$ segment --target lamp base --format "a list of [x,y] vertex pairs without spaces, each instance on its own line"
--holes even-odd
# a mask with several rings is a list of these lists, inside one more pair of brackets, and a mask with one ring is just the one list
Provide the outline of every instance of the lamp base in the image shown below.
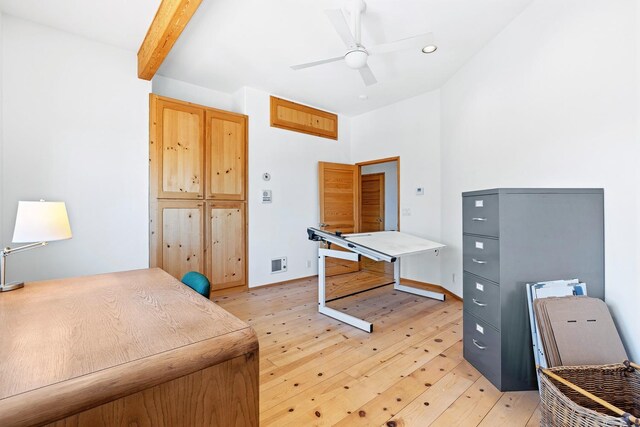
[[0,286],[0,292],[3,292],[15,290],[24,287],[24,282],[12,282],[7,284]]

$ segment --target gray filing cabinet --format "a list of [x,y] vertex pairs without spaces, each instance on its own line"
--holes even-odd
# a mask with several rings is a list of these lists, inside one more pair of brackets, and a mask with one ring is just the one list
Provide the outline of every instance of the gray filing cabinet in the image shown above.
[[525,283],[562,279],[578,278],[586,283],[588,296],[604,299],[604,195],[602,189],[494,189],[463,193],[463,251],[464,357],[502,391],[535,389],[537,385],[532,348],[525,288]]

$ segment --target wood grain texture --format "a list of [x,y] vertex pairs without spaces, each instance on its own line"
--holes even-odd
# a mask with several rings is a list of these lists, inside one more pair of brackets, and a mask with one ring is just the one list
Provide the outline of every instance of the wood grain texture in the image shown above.
[[230,200],[245,200],[245,194],[247,171],[247,116],[213,110],[206,110],[207,131],[206,142],[206,166],[207,184],[206,195],[207,199]]
[[[159,269],[151,269],[76,278],[27,283],[21,292],[7,293],[0,300],[0,322],[14,326],[0,330],[0,358],[0,425],[28,425],[49,423],[163,384],[249,353],[257,354],[258,346],[255,332],[247,325]],[[169,393],[174,400],[182,386],[167,391],[166,385],[161,394]],[[240,373],[251,382],[249,370]],[[148,404],[148,398],[141,403]]]
[[154,18],[140,47],[137,55],[138,63],[138,77],[145,80],[151,80],[195,12],[198,8],[202,0],[162,0]]
[[396,209],[397,207],[397,230],[400,231],[400,222],[401,218],[400,211],[400,158],[399,156],[391,157],[373,160],[361,162],[356,163],[359,169],[359,173],[361,176],[362,166],[384,163],[396,161],[397,172],[396,177],[397,175],[397,193],[398,197],[397,204]]
[[372,174],[361,175],[360,182],[360,232],[368,232],[383,231],[385,228],[385,173],[374,173]]
[[156,115],[157,119],[158,150],[159,198],[173,198],[200,199],[204,198],[204,119],[204,111],[196,107],[173,102],[159,98],[156,103],[157,109]]
[[158,267],[161,262],[159,257],[157,211],[157,204],[159,176],[158,145],[157,125],[158,119],[157,101],[158,97],[152,93],[149,96],[149,194],[149,267]]
[[157,266],[179,280],[189,271],[205,272],[205,232],[204,228],[205,208],[205,202],[197,200],[158,200],[157,205],[157,213],[159,252],[159,262]]
[[[207,275],[213,285],[212,292],[216,293],[229,288],[246,289],[247,285],[247,221],[246,202],[241,208],[242,219],[234,218],[244,222],[241,229],[236,228],[239,223],[230,224],[234,230],[219,229],[215,232],[216,242],[222,244],[227,252],[241,254],[225,280],[210,275],[216,271],[225,276],[230,269],[232,260],[221,252],[208,253],[207,249],[213,249],[210,237],[212,227],[224,228],[225,224],[212,224],[201,200],[232,201],[242,202],[246,199],[247,183],[247,116],[152,94],[150,98],[150,137],[149,141],[150,179],[149,225],[150,247],[150,266],[163,268],[177,278],[181,278],[187,271],[197,271]],[[212,264],[225,258],[224,263]]]
[[[249,353],[193,373],[85,411],[47,425],[51,427],[108,426],[127,426],[150,427],[162,425],[179,427],[196,426],[220,426],[235,425],[258,426],[258,356],[254,353]],[[202,400],[196,396],[204,396]]]
[[[486,420],[482,425],[499,425],[503,422],[513,427],[534,426],[540,415],[534,405],[538,400],[535,393],[521,395],[516,392],[501,393],[462,358],[462,303],[453,299],[440,302],[392,290],[391,285],[332,302],[331,307],[376,323],[376,328],[372,335],[317,313],[317,278],[281,285],[253,288],[248,291],[215,298],[220,305],[253,326],[260,339],[260,420],[262,426],[336,425],[341,426],[445,425],[476,426]],[[331,279],[348,283],[357,275],[345,274]]]
[[[331,232],[340,231],[344,233],[354,233],[358,231],[359,206],[359,169],[354,165],[324,162],[319,162],[319,193],[320,217],[321,229]],[[357,262],[350,261],[333,258],[327,258],[325,275],[330,276],[358,271],[359,267]],[[334,245],[333,249],[344,250]]]
[[208,224],[207,235],[207,275],[210,279],[212,290],[218,290],[242,285],[246,285],[246,242],[245,227],[246,221],[245,214],[246,202],[207,202],[207,220]]
[[284,129],[337,140],[338,138],[338,115],[300,104],[271,96],[270,98],[271,112],[271,126]]

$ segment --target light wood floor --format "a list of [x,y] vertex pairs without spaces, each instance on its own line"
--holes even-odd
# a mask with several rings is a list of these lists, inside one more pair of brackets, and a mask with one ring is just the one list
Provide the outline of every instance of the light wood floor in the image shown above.
[[538,426],[540,417],[538,392],[500,392],[462,358],[462,303],[451,299],[441,302],[394,291],[390,285],[334,301],[329,305],[374,322],[374,332],[369,334],[317,313],[317,279],[309,279],[293,283],[254,289],[247,292],[213,298],[216,303],[253,326],[259,335],[260,347],[260,417],[262,426],[309,426],[314,425],[369,426],[505,426]]

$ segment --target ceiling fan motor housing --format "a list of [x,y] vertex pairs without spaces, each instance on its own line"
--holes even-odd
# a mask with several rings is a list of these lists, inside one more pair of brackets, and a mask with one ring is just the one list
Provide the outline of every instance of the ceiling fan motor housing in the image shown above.
[[347,66],[353,69],[359,69],[363,67],[367,64],[368,52],[362,47],[357,47],[357,48],[346,53],[344,57]]

